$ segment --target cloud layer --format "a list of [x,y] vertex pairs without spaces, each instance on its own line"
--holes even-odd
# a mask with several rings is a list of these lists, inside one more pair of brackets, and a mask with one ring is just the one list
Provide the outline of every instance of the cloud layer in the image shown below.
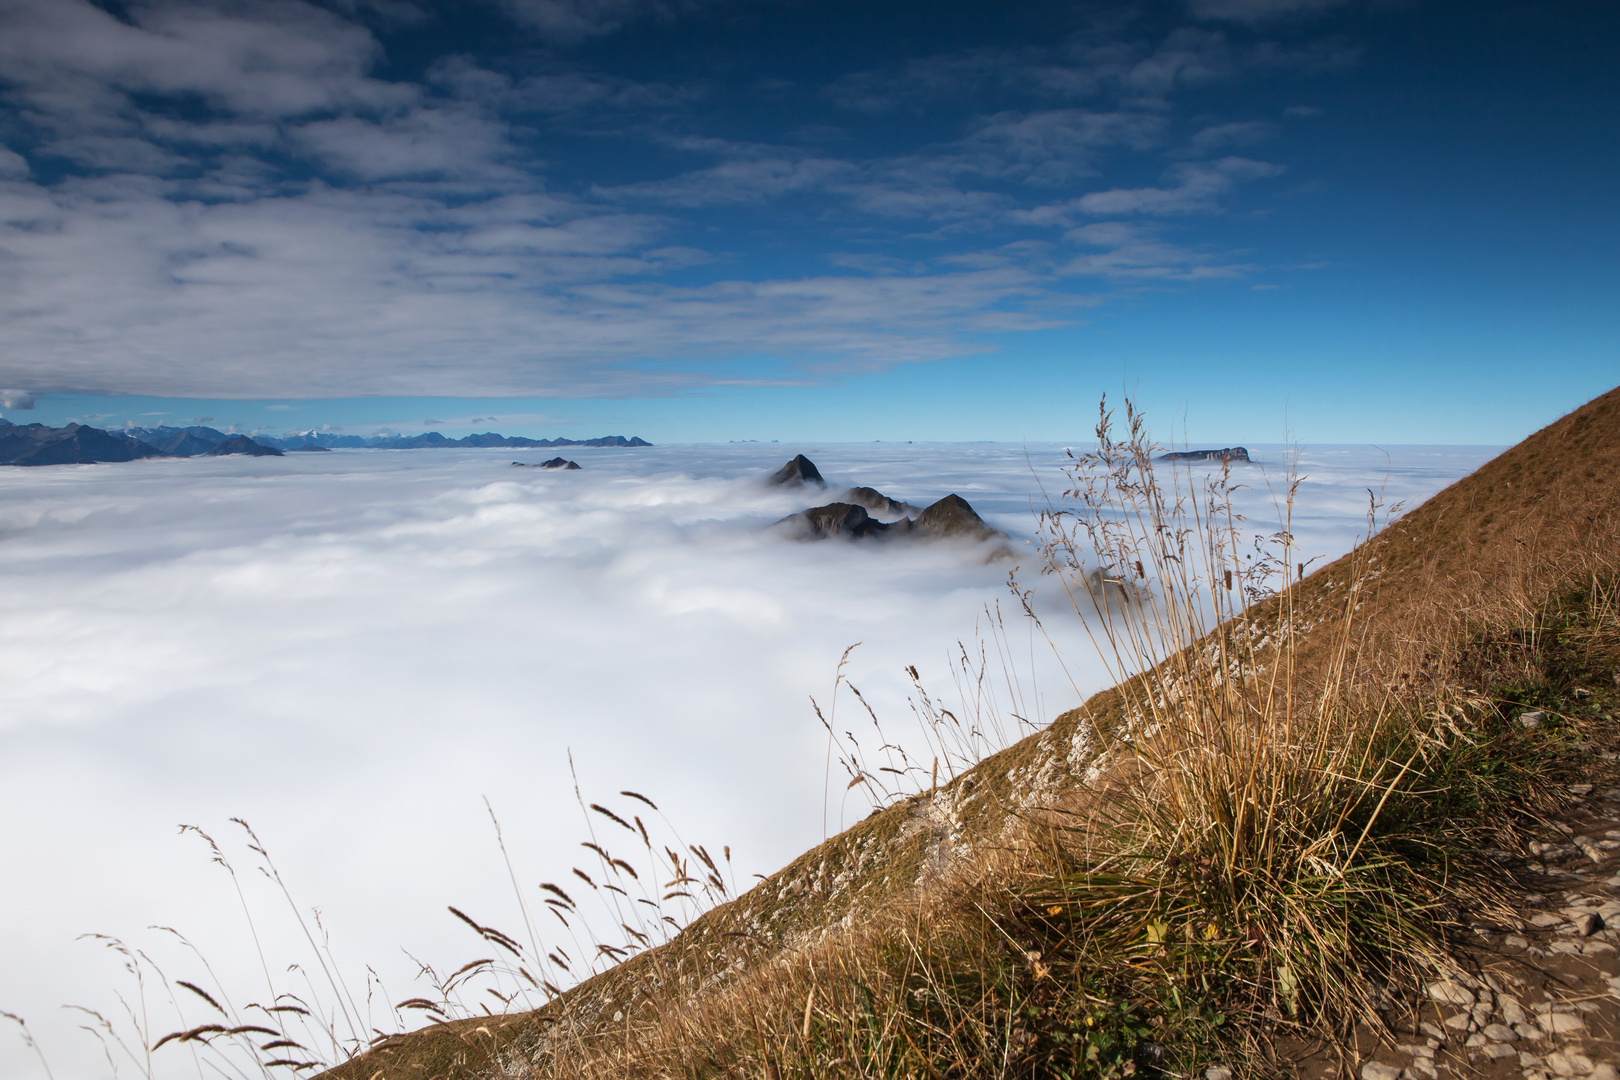
[[[1032,468],[1053,490],[1062,448],[997,445],[747,446],[568,451],[585,468],[565,475],[510,467],[513,451],[344,451],[269,459],[206,459],[0,471],[0,812],[12,826],[0,838],[0,1008],[23,1011],[43,1039],[57,1075],[88,1075],[100,1059],[59,1002],[111,1008],[118,968],[75,935],[99,930],[165,949],[144,927],[171,924],[196,939],[231,987],[255,994],[257,962],[227,882],[196,842],[173,834],[182,821],[224,830],[227,816],[245,816],[267,841],[302,905],[318,905],[346,964],[374,964],[402,1000],[415,967],[399,951],[458,966],[476,944],[443,910],[450,903],[503,927],[517,918],[480,796],[498,811],[524,883],[567,872],[579,837],[567,757],[571,750],[588,799],[630,788],[654,797],[689,840],[731,845],[742,885],[820,839],[825,739],[807,698],[828,699],[840,653],[860,641],[848,671],[894,736],[917,745],[902,666],[915,663],[933,692],[952,702],[947,658],[987,605],[1006,599],[1006,566],[950,546],[872,549],[837,543],[801,546],[760,530],[805,502],[757,482],[796,450],[807,450],[833,483],[864,482],[916,504],[956,491],[1015,538],[1031,535]],[[1388,483],[1388,499],[1419,499],[1474,466],[1485,451],[1329,449],[1310,453],[1294,526],[1308,555],[1335,555],[1361,529],[1367,488]],[[1077,623],[1026,560],[1024,574],[1069,665],[1067,675],[1018,619],[1008,625],[1033,715],[1050,718],[1106,679]],[[279,923],[280,899],[253,894],[273,964],[292,958],[296,929]],[[35,1063],[13,1039],[0,1040],[0,1077],[31,1076]],[[846,699],[835,721],[865,734],[871,722]],[[1258,528],[1274,518],[1258,481],[1249,510]],[[187,977],[195,962],[161,951],[173,977]]]
[[[1248,274],[1254,261],[1175,233],[1284,175],[1284,165],[1255,156],[1279,138],[1279,116],[1188,117],[1205,88],[1334,69],[1354,56],[1334,42],[1233,43],[1218,29],[1136,21],[1023,48],[934,53],[810,80],[763,80],[764,70],[717,77],[694,60],[650,79],[637,61],[572,59],[567,47],[644,26],[664,26],[680,59],[714,5],[623,0],[510,0],[453,11],[396,4],[333,9],[302,0],[141,0],[117,16],[87,0],[12,0],[0,7],[0,246],[0,383],[25,389],[219,397],[407,395],[659,395],[735,380],[796,382],[982,350],[1012,334],[1064,324],[1103,293],[1155,282]],[[461,45],[421,48],[454,21]],[[1088,223],[1120,219],[1131,227],[1083,231]]]

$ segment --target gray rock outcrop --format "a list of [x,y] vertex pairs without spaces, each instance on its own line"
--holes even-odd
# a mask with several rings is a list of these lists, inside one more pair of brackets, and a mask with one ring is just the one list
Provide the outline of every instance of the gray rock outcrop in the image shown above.
[[912,518],[920,513],[922,509],[903,502],[895,500],[870,487],[861,486],[849,489],[840,496],[840,501],[862,506],[871,513],[892,517]]
[[915,519],[904,518],[888,524],[873,518],[864,506],[850,502],[836,502],[804,510],[781,520],[775,525],[799,539],[812,540],[839,538],[854,540],[869,538],[938,540],[965,538],[979,542],[1008,539],[1005,534],[988,526],[964,499],[953,493],[921,511]]
[[768,482],[773,485],[792,486],[801,486],[805,484],[813,484],[825,487],[825,480],[815,465],[804,454],[799,454],[769,477]]

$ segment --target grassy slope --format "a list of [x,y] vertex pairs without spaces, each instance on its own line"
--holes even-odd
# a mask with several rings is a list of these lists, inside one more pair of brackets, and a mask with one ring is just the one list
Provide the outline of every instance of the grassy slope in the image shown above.
[[[1064,800],[1095,755],[1094,729],[1108,730],[1121,711],[1121,695],[1112,688],[937,790],[890,807],[805,854],[730,904],[710,912],[661,949],[630,959],[534,1013],[441,1025],[396,1038],[329,1074],[338,1080],[490,1074],[504,1047],[589,1031],[634,1006],[648,983],[678,980],[686,993],[709,992],[735,971],[816,941],[898,902],[911,902],[952,868],[987,858],[1020,811]],[[1368,629],[1361,651],[1365,673],[1386,680],[1424,678],[1447,637],[1466,633],[1474,617],[1493,607],[1528,607],[1584,572],[1592,556],[1613,555],[1620,543],[1620,398],[1617,388],[1538,432],[1408,514],[1370,541],[1374,577],[1357,610]],[[1325,651],[1314,647],[1309,628],[1333,621],[1354,571],[1350,555],[1310,575],[1292,591],[1297,623],[1306,633],[1296,657],[1306,679]],[[1276,626],[1282,608],[1276,600],[1252,612],[1257,627]]]

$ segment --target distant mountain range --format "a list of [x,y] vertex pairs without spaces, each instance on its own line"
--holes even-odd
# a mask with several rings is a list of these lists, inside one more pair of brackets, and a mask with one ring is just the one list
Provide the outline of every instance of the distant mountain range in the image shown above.
[[61,428],[52,428],[40,424],[18,425],[0,419],[0,464],[27,466],[127,461],[139,458],[172,456],[151,446],[95,428],[74,424]]
[[0,465],[39,465],[127,461],[141,458],[243,455],[280,456],[286,451],[318,452],[338,448],[409,449],[463,447],[643,447],[652,445],[641,438],[614,436],[585,440],[538,440],[487,433],[452,440],[435,431],[415,436],[382,435],[366,437],[311,432],[283,438],[226,433],[206,426],[133,428],[111,431],[74,423],[58,429],[41,424],[17,425],[0,416]]
[[558,438],[538,440],[514,436],[510,437],[491,432],[470,435],[459,439],[451,439],[437,432],[429,432],[414,436],[378,435],[368,437],[310,432],[279,439],[256,435],[259,442],[285,450],[294,450],[312,446],[328,449],[337,448],[368,448],[401,449],[467,447],[542,448],[573,446],[598,447],[647,447],[653,444],[636,437],[610,436],[584,440]]

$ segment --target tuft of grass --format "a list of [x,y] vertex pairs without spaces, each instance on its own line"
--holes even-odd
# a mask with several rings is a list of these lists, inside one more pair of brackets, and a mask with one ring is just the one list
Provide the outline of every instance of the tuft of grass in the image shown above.
[[[1059,576],[1118,677],[1125,719],[1108,734],[1108,792],[1059,827],[1066,833],[1034,895],[1055,909],[1090,913],[1091,934],[1121,957],[1148,942],[1159,965],[1230,973],[1228,1006],[1334,1039],[1358,1022],[1375,1023],[1393,988],[1409,988],[1447,964],[1442,925],[1458,902],[1489,903],[1478,850],[1507,823],[1505,813],[1526,785],[1521,774],[1483,768],[1477,713],[1453,687],[1389,688],[1360,677],[1357,661],[1366,634],[1357,613],[1373,575],[1363,543],[1333,607],[1307,621],[1293,602],[1301,569],[1292,532],[1292,503],[1301,479],[1290,468],[1277,491],[1277,528],[1257,541],[1232,504],[1238,486],[1229,463],[1200,483],[1180,467],[1161,478],[1142,415],[1127,401],[1126,430],[1118,435],[1105,401],[1099,412],[1096,451],[1075,455],[1063,504],[1044,515],[1048,571]],[[1298,643],[1314,637],[1318,661],[1301,664]],[[1377,530],[1377,498],[1369,504],[1368,538]]]

